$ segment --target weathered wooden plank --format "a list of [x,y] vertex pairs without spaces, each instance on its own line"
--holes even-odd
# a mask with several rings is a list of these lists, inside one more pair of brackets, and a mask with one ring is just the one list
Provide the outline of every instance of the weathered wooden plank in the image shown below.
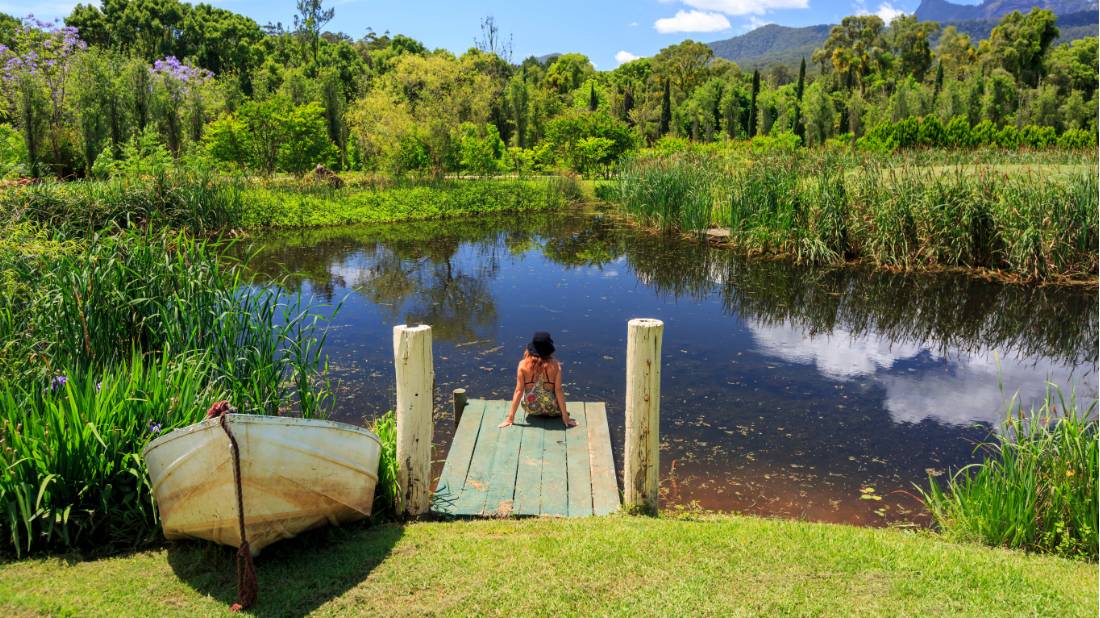
[[491,413],[486,413],[494,420],[488,431],[499,432],[484,512],[490,515],[506,516],[511,515],[514,509],[514,495],[516,490],[517,474],[522,438],[525,428],[517,426],[500,429],[496,427],[506,416],[510,401],[498,401],[490,405]]
[[560,418],[543,418],[538,420],[544,425],[544,442],[541,507],[540,514],[554,516],[568,516],[568,510],[566,446],[566,433],[565,428]]
[[610,437],[604,402],[586,402],[585,409],[588,431],[588,442],[590,454],[593,509],[594,515],[604,515],[620,510],[620,500],[611,448]]
[[588,442],[588,430],[584,402],[567,402],[567,408],[572,419],[577,422],[577,426],[566,430],[566,451],[568,483],[568,513],[570,517],[593,515],[590,457]]
[[513,512],[517,515],[540,515],[540,501],[543,464],[543,448],[544,430],[540,427],[526,422],[522,424],[517,421],[515,429],[522,429],[521,443],[520,447],[513,506]]
[[432,510],[439,513],[454,514],[454,504],[461,493],[464,485],[481,425],[484,411],[487,403],[485,400],[470,400],[454,435],[433,499]]
[[495,425],[504,417],[496,418],[499,413],[499,407],[495,401],[487,401],[485,407],[480,429],[463,489],[455,504],[455,513],[459,515],[482,515],[488,491],[492,464],[495,453],[497,439],[500,434]]

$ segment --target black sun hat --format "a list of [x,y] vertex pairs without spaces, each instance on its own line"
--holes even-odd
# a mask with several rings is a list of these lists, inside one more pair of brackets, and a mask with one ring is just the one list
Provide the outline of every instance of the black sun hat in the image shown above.
[[548,358],[554,353],[555,347],[552,339],[549,333],[542,331],[534,332],[531,342],[527,346],[527,351],[533,355],[543,358]]

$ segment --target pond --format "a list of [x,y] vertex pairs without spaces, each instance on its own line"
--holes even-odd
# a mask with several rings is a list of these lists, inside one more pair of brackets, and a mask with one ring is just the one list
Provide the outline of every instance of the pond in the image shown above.
[[401,323],[427,323],[433,327],[436,377],[436,474],[441,467],[453,432],[450,390],[464,386],[472,398],[510,398],[516,363],[533,330],[551,330],[564,366],[568,399],[607,402],[617,468],[621,471],[626,323],[631,317],[655,317],[665,321],[661,421],[662,507],[697,505],[706,509],[867,525],[925,521],[913,485],[975,460],[975,445],[990,434],[1014,392],[1027,402],[1042,398],[1048,380],[1090,402],[1096,398],[1098,329],[1095,289],[1006,285],[960,275],[896,274],[857,268],[809,268],[639,231],[598,214],[558,214],[281,232],[253,240],[251,266],[260,276],[339,308],[325,344],[338,385],[336,419],[361,424],[393,407],[392,326]]

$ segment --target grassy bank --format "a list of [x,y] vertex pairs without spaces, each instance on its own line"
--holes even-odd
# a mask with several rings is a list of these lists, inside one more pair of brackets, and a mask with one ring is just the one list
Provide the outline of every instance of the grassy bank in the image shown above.
[[[257,561],[260,589],[256,615],[569,615],[1021,615],[1082,616],[1095,614],[1097,581],[1095,565],[1016,552],[948,543],[924,533],[724,516],[693,521],[615,517],[567,520],[488,521],[394,525],[323,531],[272,546]],[[64,558],[34,559],[0,566],[0,607],[9,615],[60,614],[105,615],[224,615],[235,596],[233,554],[229,549],[180,543],[164,549],[93,561],[71,561]]]
[[865,156],[824,152],[775,154],[735,160],[713,153],[682,153],[637,158],[623,165],[618,185],[604,194],[642,222],[668,230],[695,231],[713,226],[730,229],[730,242],[748,252],[789,256],[806,263],[836,263],[857,260],[895,269],[968,268],[997,270],[1014,277],[1032,280],[1093,280],[1097,273],[1097,179],[1094,166],[1057,164],[1051,167],[1007,158],[996,164],[929,167],[901,157]]
[[337,189],[323,180],[278,178],[270,180],[221,175],[206,171],[178,168],[160,176],[120,176],[109,179],[17,185],[0,188],[0,221],[30,223],[68,234],[87,236],[104,229],[139,227],[169,228],[203,234],[242,228],[302,227],[433,219],[494,213],[562,208],[580,199],[580,186],[573,177],[553,177],[525,180],[455,180],[431,182],[350,182]]

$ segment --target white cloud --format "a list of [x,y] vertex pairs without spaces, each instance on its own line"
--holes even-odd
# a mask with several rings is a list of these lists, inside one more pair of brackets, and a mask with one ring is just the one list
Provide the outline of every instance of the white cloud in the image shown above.
[[633,21],[628,24],[628,27],[636,27],[640,24],[636,21]]
[[621,50],[615,54],[615,59],[620,65],[639,59],[640,57],[634,54],[624,50]]
[[[885,2],[879,5],[874,14],[881,18],[884,23],[888,24],[894,19],[907,13],[903,10],[895,7],[889,2]],[[868,15],[872,14],[866,8],[865,4],[862,0],[854,4],[856,15]]]
[[876,13],[887,25],[895,18],[905,14],[905,11],[894,7],[889,3],[887,2],[880,5]]
[[[912,342],[892,342],[874,333],[853,334],[838,327],[829,335],[813,335],[789,322],[766,324],[749,322],[749,327],[757,347],[762,353],[790,362],[812,364],[822,376],[839,381],[865,379],[877,384],[885,391],[885,406],[895,422],[916,423],[928,418],[942,423],[961,425],[979,421],[995,424],[1002,420],[1008,398],[1018,391],[1021,401],[1030,406],[1042,398],[1048,380],[1064,388],[1067,394],[1074,387],[1082,400],[1090,401],[1097,396],[1095,370],[1088,366],[1076,367],[1040,357],[1000,356],[992,349],[979,349],[947,356]],[[900,372],[895,366],[900,362],[914,359],[925,354],[942,368]],[[1003,392],[999,383],[1006,385]]]
[[763,26],[772,24],[773,22],[769,20],[759,18],[754,15],[749,17],[747,23],[743,24],[742,30],[746,32],[754,30]]
[[685,11],[680,10],[673,17],[657,19],[653,26],[658,32],[663,34],[685,32],[716,32],[728,29],[732,26],[726,17],[719,13],[713,13],[693,10]]
[[690,7],[706,11],[714,11],[735,16],[754,14],[761,15],[769,11],[785,9],[805,9],[809,7],[809,0],[683,0],[684,4]]

